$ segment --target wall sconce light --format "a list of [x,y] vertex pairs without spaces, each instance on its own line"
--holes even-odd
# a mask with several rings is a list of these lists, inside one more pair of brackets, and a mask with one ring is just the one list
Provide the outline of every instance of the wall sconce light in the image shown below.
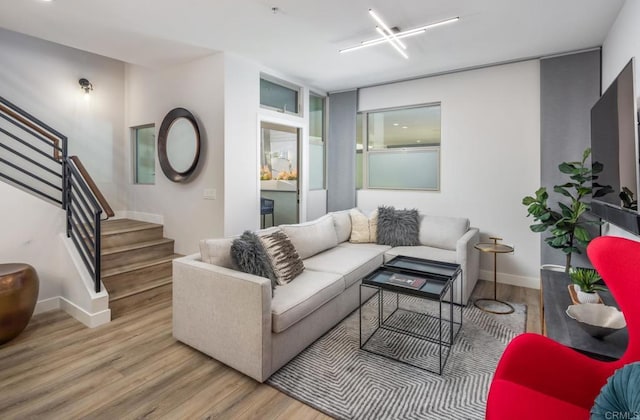
[[82,90],[84,91],[85,95],[87,95],[93,90],[93,86],[86,78],[83,78],[79,79],[79,84]]

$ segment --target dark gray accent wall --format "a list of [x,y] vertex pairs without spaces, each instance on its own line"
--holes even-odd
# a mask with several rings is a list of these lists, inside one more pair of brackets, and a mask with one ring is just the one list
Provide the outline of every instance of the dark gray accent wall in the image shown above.
[[[541,110],[541,185],[547,187],[553,200],[558,196],[553,191],[553,186],[567,181],[558,169],[558,165],[564,161],[573,161],[580,160],[583,152],[590,144],[590,109],[600,96],[600,65],[601,55],[600,50],[586,52],[540,60]],[[551,248],[542,239],[547,236],[544,232],[541,236],[542,243],[541,264],[565,264],[565,256],[562,251]],[[571,266],[590,266],[586,255],[574,255]],[[593,233],[597,234],[600,230],[596,228]]]
[[329,112],[327,154],[327,211],[334,211],[347,209],[355,207],[356,198],[355,160],[356,142],[357,90],[329,94]]

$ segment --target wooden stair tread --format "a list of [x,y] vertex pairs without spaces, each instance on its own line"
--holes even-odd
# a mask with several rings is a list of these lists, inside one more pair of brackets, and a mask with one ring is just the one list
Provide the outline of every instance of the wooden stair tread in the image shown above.
[[103,256],[130,251],[136,250],[157,245],[161,245],[174,242],[174,239],[164,238],[161,239],[141,242],[115,247],[103,248],[101,255]]
[[111,235],[115,235],[127,232],[131,232],[162,227],[162,225],[153,223],[145,222],[129,219],[115,219],[111,220],[105,221],[101,223],[101,235],[104,236]]
[[121,289],[113,291],[109,291],[109,301],[112,302],[146,292],[172,283],[172,277],[166,277],[160,279],[149,281],[142,283],[132,283]]
[[165,256],[148,260],[141,262],[133,263],[126,265],[113,268],[112,269],[102,270],[101,277],[103,280],[124,273],[150,267],[154,265],[162,264],[184,256],[180,254],[171,254],[166,256]]

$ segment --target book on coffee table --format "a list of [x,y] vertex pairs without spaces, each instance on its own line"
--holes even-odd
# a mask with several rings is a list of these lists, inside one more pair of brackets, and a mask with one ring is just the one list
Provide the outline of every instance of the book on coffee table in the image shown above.
[[425,279],[403,274],[395,273],[389,278],[388,283],[417,290],[421,288],[426,282]]

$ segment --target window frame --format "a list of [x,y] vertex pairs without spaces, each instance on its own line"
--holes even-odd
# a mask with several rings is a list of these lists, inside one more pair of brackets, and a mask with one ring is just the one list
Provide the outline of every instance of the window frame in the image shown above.
[[285,114],[299,117],[303,117],[303,107],[302,105],[303,91],[302,87],[264,73],[260,73],[260,78],[259,83],[263,80],[267,81],[271,83],[297,92],[296,100],[297,112],[293,112],[288,110],[266,105],[262,103],[262,90],[259,88],[259,105],[261,108]]
[[[145,124],[131,127],[131,136],[132,144],[131,142],[132,152],[132,183],[135,185],[155,185],[156,168],[157,140],[154,123]],[[138,131],[142,129],[146,129],[148,128],[153,128],[154,130],[153,137],[154,135],[153,169],[153,182],[139,182],[138,159]]]
[[[327,96],[310,91],[309,94],[309,100],[313,97],[320,98],[323,104],[322,127],[322,144],[323,166],[322,187],[318,188],[312,188],[310,179],[309,182],[309,191],[321,191],[327,189],[327,174],[328,170],[327,163],[327,144],[328,122],[328,105]],[[311,128],[309,123],[309,152],[310,151],[312,142],[311,137]],[[309,103],[309,122],[311,119],[311,106]],[[311,160],[309,154],[309,174],[311,171]]]
[[[420,191],[441,192],[441,173],[442,135],[442,102],[429,102],[420,104],[387,108],[373,109],[357,112],[361,115],[362,145],[362,185],[361,190],[388,190],[411,191]],[[375,149],[369,150],[369,135],[368,131],[369,115],[382,112],[421,108],[433,107],[434,106],[440,107],[440,143],[437,147],[432,145],[426,146],[417,146],[393,148]],[[381,154],[403,151],[409,152],[414,151],[437,151],[436,170],[436,188],[425,188],[397,187],[393,188],[387,187],[371,187],[369,184],[369,154]],[[358,153],[356,141],[356,160]]]

